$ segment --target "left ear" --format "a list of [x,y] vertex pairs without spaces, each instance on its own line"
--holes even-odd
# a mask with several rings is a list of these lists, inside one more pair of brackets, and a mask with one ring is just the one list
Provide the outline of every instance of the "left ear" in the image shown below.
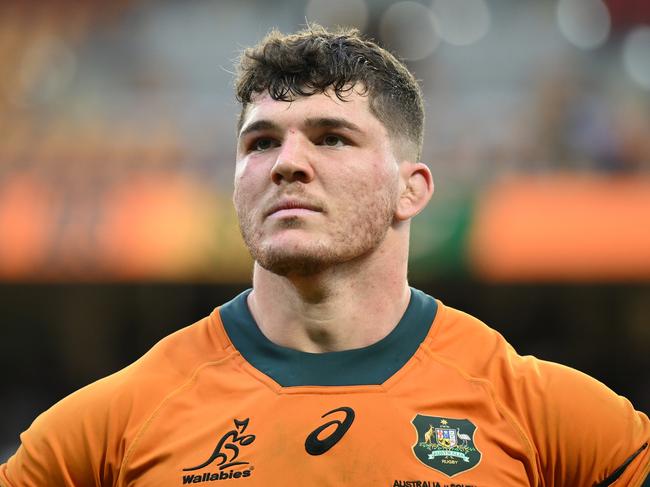
[[401,162],[399,166],[400,178],[400,195],[395,214],[395,218],[399,221],[404,221],[412,218],[422,211],[432,197],[434,190],[434,184],[431,172],[425,164],[420,162],[415,163],[406,160]]

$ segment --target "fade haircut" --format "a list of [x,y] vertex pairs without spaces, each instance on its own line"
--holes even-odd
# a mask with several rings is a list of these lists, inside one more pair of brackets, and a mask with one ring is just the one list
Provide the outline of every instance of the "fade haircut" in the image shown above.
[[330,31],[317,24],[309,24],[306,28],[293,34],[285,35],[276,30],[271,31],[259,44],[243,51],[237,67],[236,96],[242,107],[237,128],[242,127],[247,108],[256,95],[268,92],[272,99],[289,102],[297,97],[306,96],[332,91],[342,101],[354,89],[369,97],[370,112],[384,125],[402,155],[405,143],[410,147],[406,154],[419,161],[422,147],[424,118],[423,99],[419,85],[405,65],[389,52],[370,40],[362,38],[358,30],[350,28],[340,28]]

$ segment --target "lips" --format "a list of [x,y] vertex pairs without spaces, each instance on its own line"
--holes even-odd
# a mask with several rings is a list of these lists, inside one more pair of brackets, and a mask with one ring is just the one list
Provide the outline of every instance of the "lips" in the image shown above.
[[265,214],[265,216],[269,216],[277,212],[282,210],[303,209],[318,212],[323,212],[322,208],[312,203],[300,200],[290,199],[283,199],[271,207]]

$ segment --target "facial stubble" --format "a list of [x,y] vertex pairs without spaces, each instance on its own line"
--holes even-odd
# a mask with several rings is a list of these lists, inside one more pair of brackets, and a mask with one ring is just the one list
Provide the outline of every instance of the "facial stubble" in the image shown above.
[[[326,225],[327,235],[325,239],[309,236],[302,242],[293,242],[289,245],[280,245],[271,239],[265,239],[263,231],[264,221],[258,210],[247,208],[237,190],[234,199],[239,221],[240,230],[245,243],[254,260],[264,269],[281,276],[308,276],[317,274],[334,267],[362,259],[370,254],[380,246],[393,222],[397,201],[396,194],[397,190],[394,186],[378,195],[366,190],[347,201],[348,207],[337,207],[334,213],[327,212],[321,217],[333,219]],[[309,232],[309,224],[302,217],[286,218],[274,224],[280,225],[279,231],[287,231],[305,229]]]

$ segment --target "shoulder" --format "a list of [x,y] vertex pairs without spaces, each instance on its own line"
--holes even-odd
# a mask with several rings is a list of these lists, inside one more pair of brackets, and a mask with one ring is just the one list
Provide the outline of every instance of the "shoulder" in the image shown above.
[[[165,337],[157,343],[139,359],[121,370],[97,381],[83,388],[64,399],[63,403],[74,402],[98,402],[103,405],[106,400],[114,401],[119,399],[124,400],[128,398],[146,403],[154,403],[173,389],[191,377],[195,370],[205,363],[219,360],[228,354],[227,344],[220,337],[217,324],[218,312],[216,311],[210,315]],[[135,412],[130,408],[130,414]]]
[[218,311],[209,316],[164,338],[134,363],[69,395],[36,418],[28,430],[21,435],[21,447],[8,462],[3,473],[20,485],[44,485],[45,478],[59,485],[89,485],[88,480],[102,476],[102,485],[113,485],[125,454],[149,416],[153,413],[166,396],[191,379],[193,375],[203,364],[221,360],[230,354],[227,343],[220,334]]
[[[544,404],[550,404],[551,399],[563,407],[576,406],[594,396],[602,396],[608,398],[609,402],[618,403],[622,399],[601,382],[573,368],[527,355],[520,355],[499,332],[472,316],[439,303],[439,311],[427,341],[431,351],[443,359],[449,360],[467,376],[475,379],[489,381],[500,395],[510,403],[517,400],[543,400]],[[549,392],[556,393],[549,398]]]
[[530,355],[522,356],[512,347],[502,335],[479,320],[465,313],[445,306],[439,303],[439,311],[432,332],[427,339],[430,350],[442,359],[450,362],[469,378],[489,382],[499,399],[512,408],[522,407],[530,411],[533,407],[557,408],[564,412],[584,408],[595,410],[590,401],[595,399],[612,407],[621,407],[626,400],[617,395],[601,382],[575,369],[556,363],[543,360]]
[[211,315],[200,320],[167,336],[156,344],[138,360],[118,373],[118,379],[121,374],[125,380],[133,380],[139,382],[143,380],[148,382],[153,376],[164,380],[156,384],[150,384],[154,387],[170,385],[193,374],[197,368],[204,364],[220,360],[232,353],[232,347],[229,341],[225,337],[217,309]]
[[469,379],[487,381],[498,391],[510,381],[517,381],[525,377],[532,379],[538,378],[539,359],[519,355],[501,334],[478,319],[466,313],[447,306],[438,301],[438,310],[431,331],[424,343],[438,359],[457,369]]
[[[489,390],[498,408],[515,422],[532,444],[541,469],[547,479],[554,478],[548,485],[581,485],[603,479],[626,461],[634,451],[650,440],[650,422],[645,414],[638,412],[626,398],[618,395],[601,382],[573,368],[529,356],[520,356],[501,334],[472,316],[439,303],[439,311],[427,344],[433,354],[442,361],[456,368],[470,380],[482,382]],[[627,478],[638,465],[632,465],[624,474]],[[581,461],[586,457],[593,459],[591,465]]]
[[147,415],[154,406],[168,394],[191,378],[195,371],[204,364],[220,360],[229,354],[226,342],[220,337],[217,322],[219,312],[215,311],[211,315],[173,333],[162,339],[140,358],[130,365],[75,392],[53,407],[54,411],[70,412],[85,411],[85,415],[106,414],[116,417],[122,416],[136,421]]

